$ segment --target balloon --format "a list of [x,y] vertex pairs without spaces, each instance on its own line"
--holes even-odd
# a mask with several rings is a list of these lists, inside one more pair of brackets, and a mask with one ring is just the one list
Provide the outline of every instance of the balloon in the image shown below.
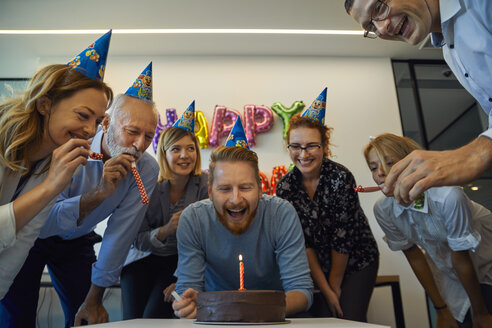
[[227,136],[230,132],[233,126],[236,119],[239,115],[239,112],[226,108],[225,106],[221,106],[217,105],[214,110],[213,118],[212,123],[210,128],[209,145],[215,147],[219,145],[220,139],[223,136]]
[[199,145],[201,149],[208,148],[208,135],[209,135],[207,123],[206,119],[202,111],[195,111],[195,135],[198,141]]
[[230,133],[233,128],[235,123],[237,119],[240,115],[237,111],[230,109],[226,108],[226,110],[224,116],[224,125],[223,127],[221,136],[223,137],[227,137]]
[[289,126],[289,122],[291,117],[300,112],[304,109],[305,105],[302,101],[296,101],[292,106],[287,108],[279,102],[275,102],[272,106],[272,110],[275,111],[276,114],[280,116],[283,122],[283,138],[286,139],[287,133]]
[[165,128],[165,127],[161,122],[161,117],[159,113],[158,116],[158,123],[155,132],[152,142],[153,148],[155,153],[157,153],[157,149],[159,138],[162,132]]
[[270,193],[270,189],[269,182],[266,176],[261,172],[259,172],[261,178],[262,190],[263,193],[268,194]]
[[276,187],[278,183],[284,174],[288,173],[288,172],[284,165],[280,166],[276,166],[273,168],[271,181],[270,186],[270,195],[274,195],[276,192]]
[[269,107],[265,106],[245,105],[244,107],[245,129],[245,133],[247,138],[248,144],[252,147],[256,145],[256,133],[263,133],[269,131],[273,126],[273,111]]
[[166,108],[167,125],[166,123],[165,128],[172,127],[177,120],[178,118],[176,111],[176,109],[172,108],[168,108],[167,110]]

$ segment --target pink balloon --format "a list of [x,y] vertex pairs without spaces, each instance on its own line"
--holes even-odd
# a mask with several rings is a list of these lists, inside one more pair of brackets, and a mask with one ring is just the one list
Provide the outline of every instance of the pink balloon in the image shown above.
[[252,147],[256,146],[256,139],[255,118],[255,105],[245,105],[244,108],[244,126],[246,138],[248,143],[250,147]]
[[255,113],[255,120],[256,132],[258,133],[262,133],[270,131],[272,129],[274,121],[273,117],[273,113],[272,109],[266,106],[262,105],[258,106],[256,106]]
[[220,137],[223,128],[223,124],[224,116],[226,109],[226,107],[216,105],[213,115],[212,123],[210,127],[209,141],[209,145],[213,147],[217,147],[219,145]]
[[263,105],[259,106],[251,105],[245,105],[244,110],[245,132],[248,143],[253,148],[256,144],[256,133],[263,133],[269,131],[273,126],[273,111],[268,107]]
[[238,116],[239,117],[240,116],[239,112],[236,111],[228,108],[226,108],[223,124],[224,124],[221,136],[223,137],[227,137],[231,131]]
[[213,147],[217,147],[220,142],[220,138],[223,136],[227,136],[231,131],[235,121],[240,114],[236,111],[223,106],[216,105],[213,116],[212,123],[210,128],[209,141],[209,145]]

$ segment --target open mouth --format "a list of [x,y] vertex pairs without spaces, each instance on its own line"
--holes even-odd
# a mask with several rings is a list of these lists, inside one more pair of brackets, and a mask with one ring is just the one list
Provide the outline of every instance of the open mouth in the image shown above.
[[226,211],[231,218],[237,220],[241,220],[245,214],[247,209],[245,208],[241,208],[243,209],[226,209]]
[[405,16],[401,22],[396,34],[405,37],[409,36],[408,35],[408,29],[409,25],[408,16]]
[[311,164],[313,160],[311,159],[298,159],[298,162],[303,166]]

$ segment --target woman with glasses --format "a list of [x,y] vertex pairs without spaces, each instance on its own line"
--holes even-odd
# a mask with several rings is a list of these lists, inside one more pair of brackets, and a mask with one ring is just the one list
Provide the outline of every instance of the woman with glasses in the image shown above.
[[276,192],[278,196],[291,202],[296,209],[302,224],[306,243],[306,251],[313,279],[321,293],[315,295],[310,312],[313,316],[320,317],[333,316],[356,321],[367,321],[366,314],[378,270],[379,256],[378,249],[367,220],[359,204],[358,196],[354,190],[356,180],[347,168],[329,159],[330,134],[331,130],[319,121],[310,119],[311,115],[304,113],[305,117],[297,115],[291,119],[287,135],[288,150],[295,167],[281,179],[277,187]]
[[[158,161],[160,168],[158,182],[153,193],[139,233],[129,253],[124,267],[121,274],[121,283],[124,320],[138,318],[173,318],[173,311],[171,304],[172,298],[170,294],[174,289],[174,284],[176,280],[174,276],[178,261],[176,231],[181,213],[185,207],[194,202],[208,198],[208,174],[201,171],[201,162],[200,151],[197,139],[194,134],[194,123],[188,127],[171,127],[164,130],[159,140],[157,154]],[[194,110],[187,117],[194,118]],[[165,297],[162,296],[165,288]]]

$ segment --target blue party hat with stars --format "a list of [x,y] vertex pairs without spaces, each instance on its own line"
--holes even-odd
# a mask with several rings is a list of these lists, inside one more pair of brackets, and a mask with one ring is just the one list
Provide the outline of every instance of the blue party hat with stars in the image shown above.
[[306,117],[314,121],[317,121],[324,125],[325,114],[326,106],[327,88],[325,88],[320,94],[313,102],[310,107],[303,112],[301,116]]
[[177,127],[185,130],[189,132],[194,133],[195,119],[195,101],[193,101],[185,111],[180,119],[174,123],[173,127]]
[[135,81],[128,89],[124,94],[135,97],[143,100],[152,101],[153,97],[152,96],[152,61],[148,65],[137,78]]
[[241,147],[249,149],[249,145],[248,145],[245,133],[240,117],[238,116],[232,129],[229,135],[226,140],[225,146],[228,147]]
[[96,80],[103,80],[107,58],[109,45],[111,37],[112,31],[110,30],[89,46],[78,55],[73,58],[67,65],[80,72],[90,78]]

